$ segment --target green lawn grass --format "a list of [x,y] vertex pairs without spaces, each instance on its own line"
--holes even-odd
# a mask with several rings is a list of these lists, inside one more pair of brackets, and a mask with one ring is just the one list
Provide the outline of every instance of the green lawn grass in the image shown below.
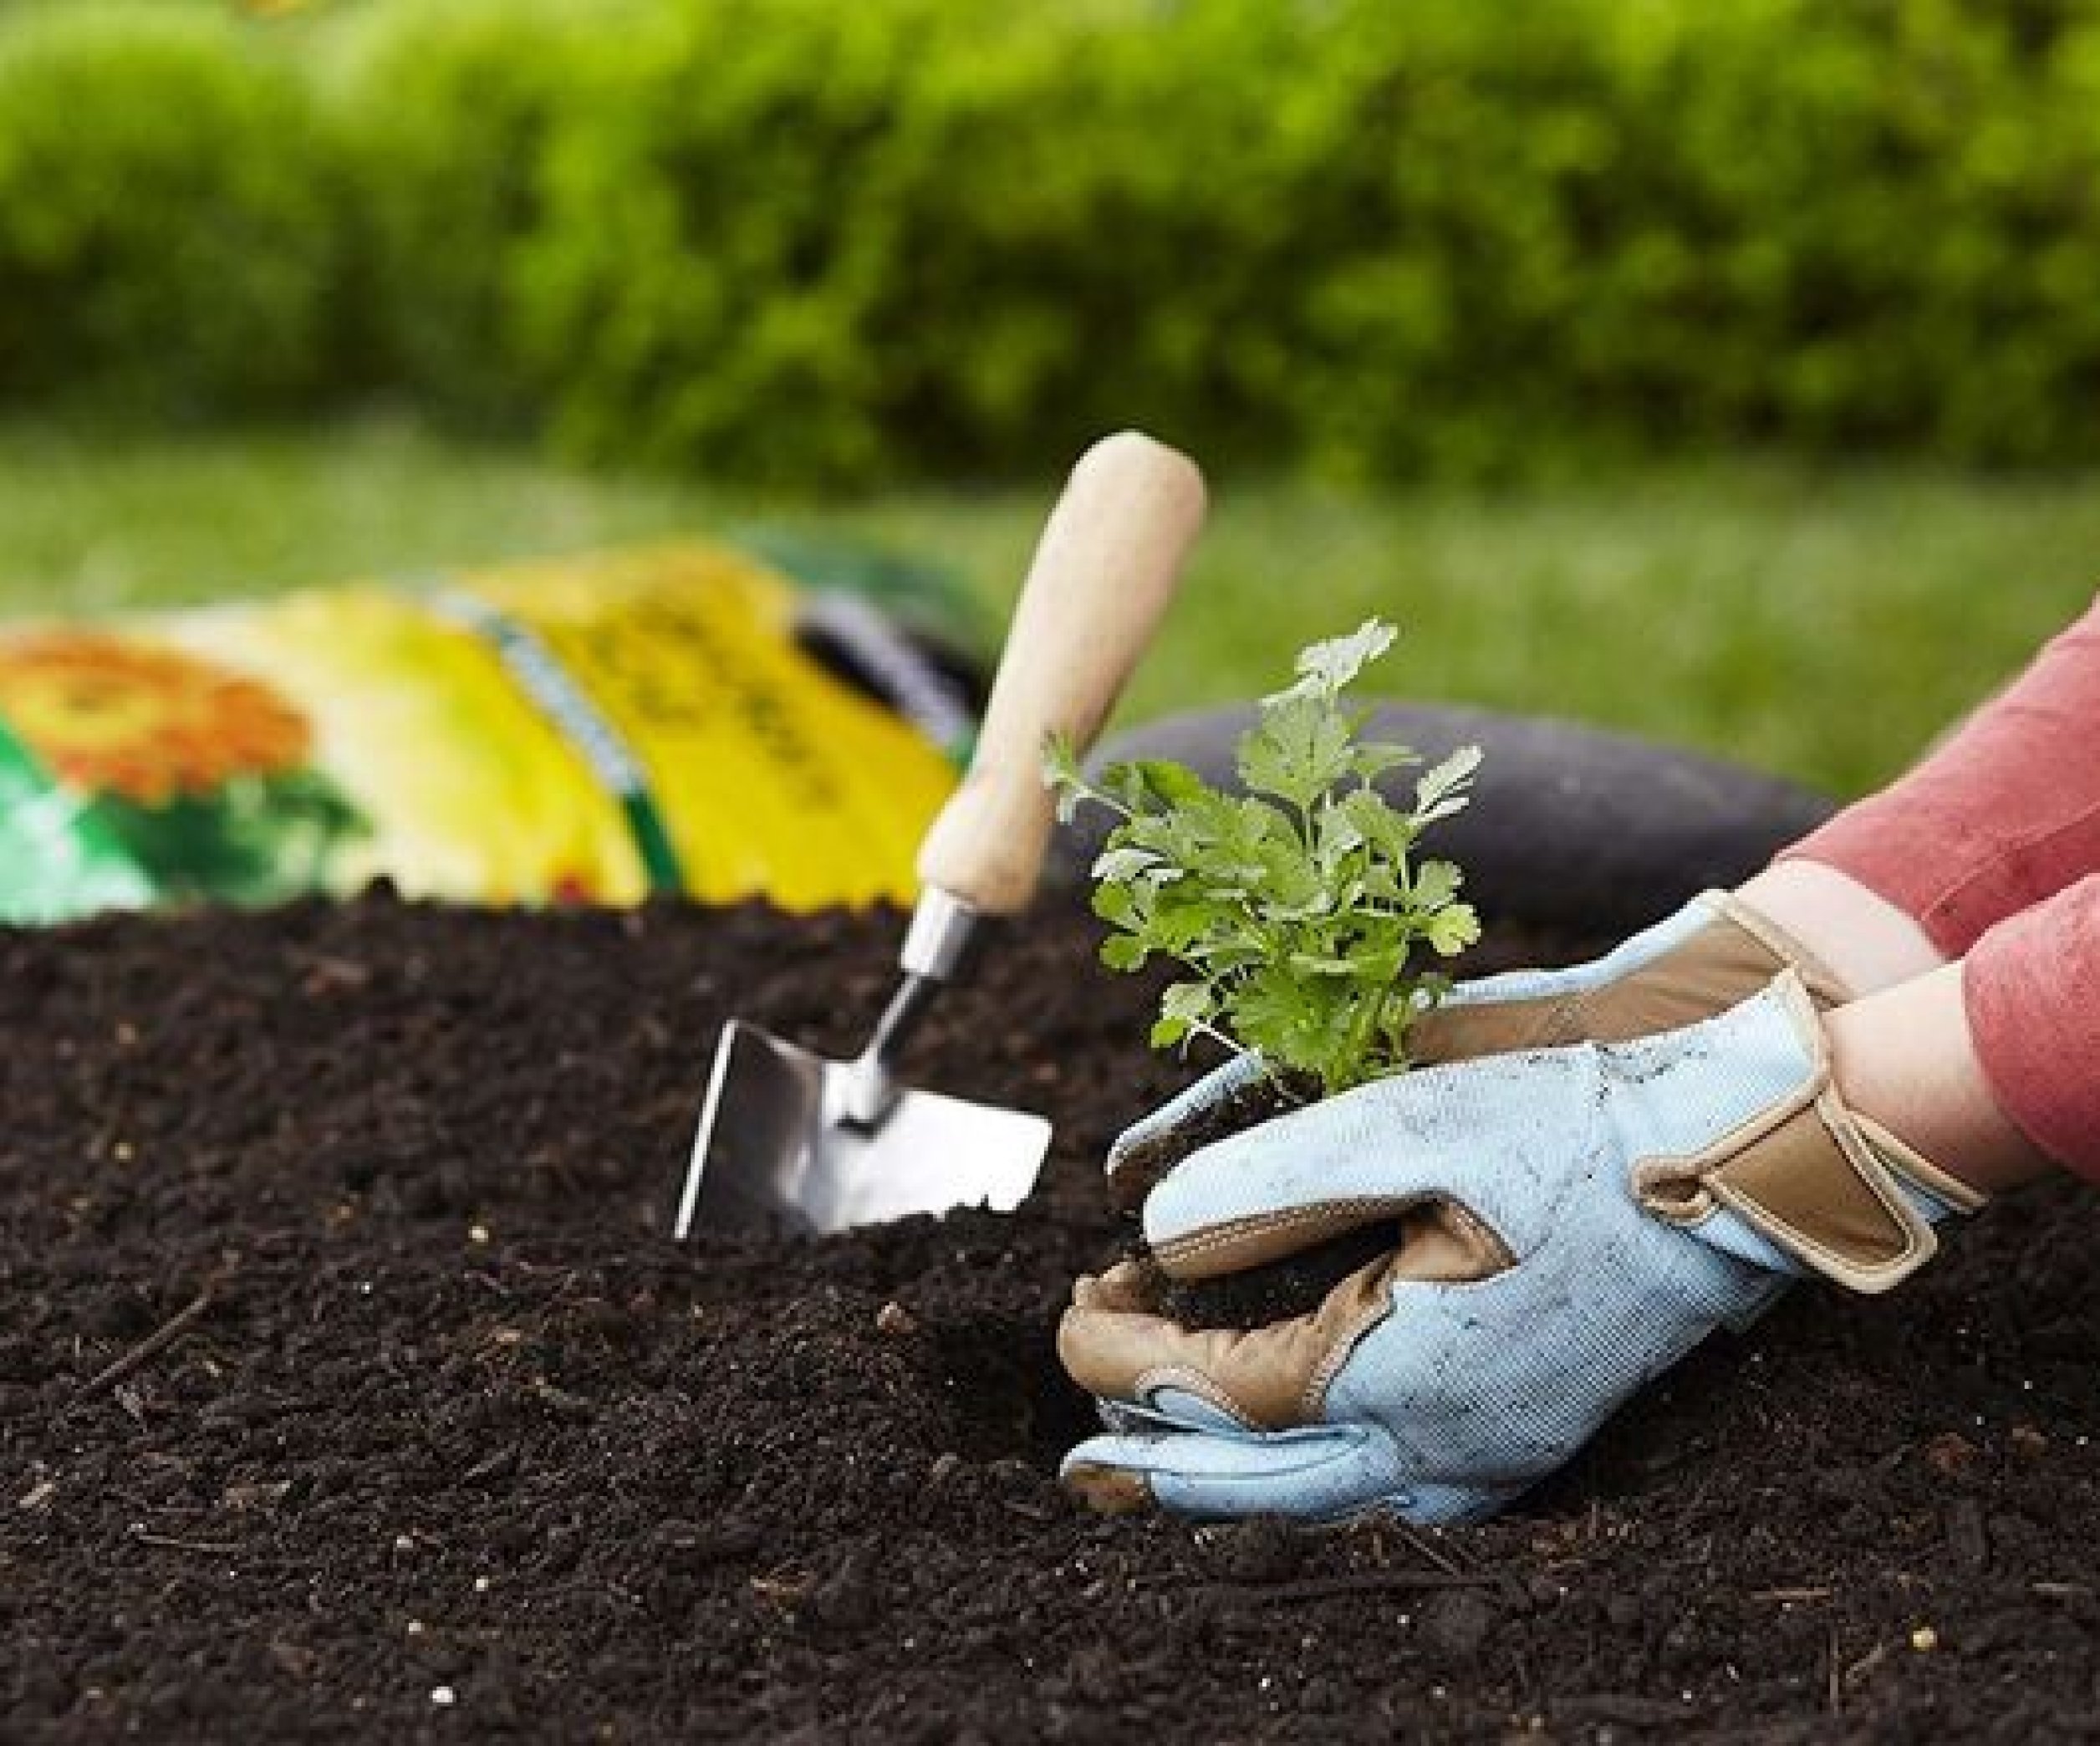
[[[1351,494],[1297,485],[1224,482],[1181,604],[1126,706],[1126,718],[1274,687],[1297,645],[1378,611],[1399,620],[1406,636],[1382,681],[1392,691],[1570,716],[1709,748],[1845,793],[1882,779],[2088,602],[2100,574],[2100,477],[1981,478],[1921,467],[1848,471],[1746,460],[1493,494],[1435,489]],[[877,541],[954,568],[997,611],[1018,579],[1052,489],[915,493],[841,503],[768,500],[657,478],[589,475],[514,453],[458,446],[400,425],[370,421],[305,435],[110,438],[0,422],[0,611],[84,611],[206,599],[380,574],[411,578],[437,568],[762,523]]]

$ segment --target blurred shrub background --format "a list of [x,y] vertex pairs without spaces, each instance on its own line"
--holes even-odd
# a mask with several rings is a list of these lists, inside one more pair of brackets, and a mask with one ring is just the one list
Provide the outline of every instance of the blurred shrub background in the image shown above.
[[1587,718],[1711,748],[1844,791],[1885,777],[2091,599],[2100,534],[2100,6],[2092,0],[0,0],[0,610],[81,610],[219,595],[762,523],[890,542],[970,577],[996,623],[1063,466],[1104,427],[1149,425],[1226,476],[1187,598],[1133,692],[1134,714],[1264,689],[1295,646],[1378,610],[1408,629],[1396,689]]
[[345,363],[340,294],[350,261],[350,189],[307,77],[212,10],[130,0],[132,3],[0,10],[0,396],[16,405],[59,400],[139,414],[192,416],[302,405],[339,388]]
[[1144,421],[1220,457],[1302,462],[1336,477],[1488,476],[1730,446],[2056,463],[2100,455],[2100,12],[2076,0],[1553,0],[1511,8],[1467,0],[344,0],[265,22],[202,0],[77,0],[0,8],[0,398],[16,406],[92,401],[204,416],[390,397],[461,426],[544,433],[566,451],[805,484],[1042,471],[1105,424]]

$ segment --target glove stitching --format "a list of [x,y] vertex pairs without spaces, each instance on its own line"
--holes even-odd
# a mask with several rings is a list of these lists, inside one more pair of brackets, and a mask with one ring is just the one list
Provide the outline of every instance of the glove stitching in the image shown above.
[[[1693,1233],[1725,1204],[1764,1236],[1822,1275],[1858,1291],[1885,1288],[1908,1276],[1937,1251],[1937,1238],[1903,1201],[1889,1167],[1869,1156],[1851,1129],[1850,1114],[1834,1086],[1827,1044],[1800,972],[1789,967],[1771,984],[1799,1023],[1810,1059],[1810,1074],[1801,1088],[1752,1115],[1693,1154],[1654,1155],[1634,1161],[1629,1179],[1636,1202],[1644,1213],[1667,1225]],[[1735,1156],[1812,1108],[1854,1174],[1905,1238],[1904,1249],[1887,1263],[1862,1264],[1792,1225],[1726,1182],[1720,1172]],[[1701,1204],[1695,1212],[1677,1212],[1656,1205],[1650,1197],[1659,1187],[1690,1181]]]
[[[1827,1080],[1827,1069],[1813,1073],[1801,1090],[1787,1093],[1781,1101],[1756,1111],[1700,1150],[1688,1153],[1657,1153],[1642,1156],[1633,1162],[1629,1177],[1635,1201],[1644,1212],[1665,1224],[1685,1229],[1705,1222],[1715,1210],[1713,1202],[1721,1186],[1715,1180],[1718,1168],[1736,1153],[1762,1138],[1816,1103]],[[1650,1197],[1664,1186],[1676,1186],[1690,1182],[1705,1204],[1699,1212],[1686,1216],[1654,1203]]]
[[1394,1312],[1389,1259],[1388,1276],[1382,1279],[1374,1300],[1352,1323],[1346,1325],[1309,1377],[1298,1402],[1299,1415],[1307,1423],[1316,1422],[1325,1417],[1327,1390],[1362,1340]]
[[1363,1223],[1374,1216],[1402,1212],[1440,1197],[1427,1193],[1405,1196],[1359,1196],[1315,1203],[1264,1213],[1245,1215],[1154,1245],[1154,1254],[1162,1264],[1203,1256],[1255,1236],[1282,1234],[1340,1216],[1364,1215]]
[[[1776,991],[1802,1024],[1803,1045],[1809,1058],[1807,1077],[1799,1087],[1787,1092],[1777,1103],[1760,1108],[1701,1148],[1688,1153],[1653,1153],[1632,1160],[1628,1182],[1640,1210],[1662,1223],[1682,1228],[1702,1223],[1711,1214],[1715,1171],[1720,1162],[1813,1105],[1829,1086],[1831,1069],[1827,1044],[1797,973],[1789,969],[1775,978],[1766,993]],[[1649,1197],[1664,1185],[1674,1186],[1690,1181],[1710,1202],[1696,1216],[1677,1215],[1653,1203]]]

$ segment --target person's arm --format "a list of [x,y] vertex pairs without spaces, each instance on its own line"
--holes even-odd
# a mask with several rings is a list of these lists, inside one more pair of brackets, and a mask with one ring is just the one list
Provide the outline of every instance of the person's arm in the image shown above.
[[1962,722],[1904,775],[1848,808],[1783,852],[1779,866],[1807,863],[1836,871],[1911,919],[1945,958],[1961,957],[1993,927],[2100,870],[2100,606],[2097,605],[2049,643],[2024,672]]
[[1999,1193],[2054,1172],[2052,1162],[2002,1110],[1980,1056],[1965,997],[1963,965],[1950,964],[1828,1014],[1826,1024],[1836,1080],[1851,1108],[1883,1123],[1967,1185],[1984,1193]]
[[1845,872],[1810,860],[1786,857],[1738,887],[1734,896],[1743,906],[1794,939],[1827,967],[1853,998],[1871,994],[1938,969],[1950,960],[1914,916]]

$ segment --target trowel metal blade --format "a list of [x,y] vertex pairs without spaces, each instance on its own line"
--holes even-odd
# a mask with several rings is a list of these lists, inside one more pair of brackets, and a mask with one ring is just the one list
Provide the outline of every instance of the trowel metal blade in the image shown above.
[[731,1020],[721,1037],[679,1204],[673,1235],[682,1242],[696,1231],[741,1233],[780,1230],[823,1234],[910,1215],[981,1204],[999,1212],[1012,1211],[1032,1189],[1049,1145],[1050,1124],[1042,1117],[919,1090],[902,1090],[882,1121],[870,1129],[839,1116],[846,1067],[738,1020]]

